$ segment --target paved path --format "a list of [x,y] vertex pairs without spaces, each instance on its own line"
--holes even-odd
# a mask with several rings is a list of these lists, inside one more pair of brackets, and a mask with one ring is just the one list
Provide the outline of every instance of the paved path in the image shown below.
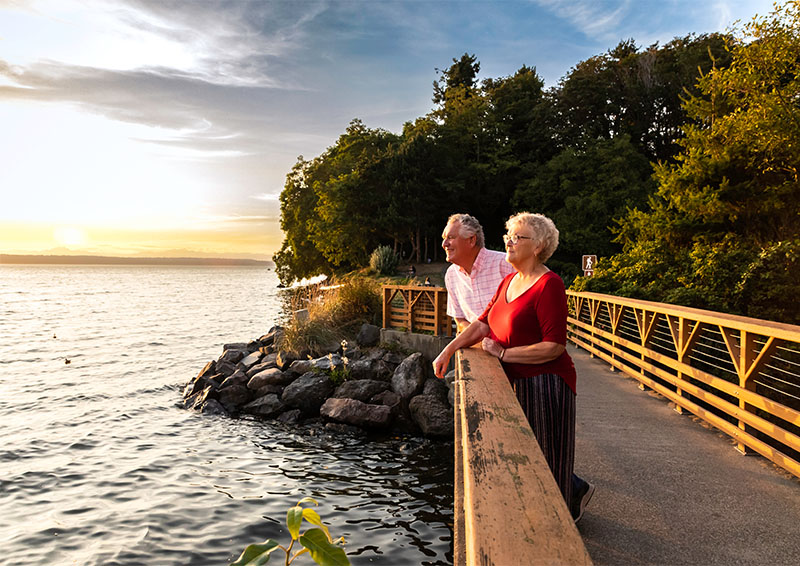
[[800,565],[800,481],[759,456],[742,456],[728,437],[702,424],[690,414],[679,415],[667,400],[650,391],[641,391],[636,381],[610,369],[609,365],[573,346],[568,347],[578,372],[576,472],[598,488],[578,527],[595,565]]

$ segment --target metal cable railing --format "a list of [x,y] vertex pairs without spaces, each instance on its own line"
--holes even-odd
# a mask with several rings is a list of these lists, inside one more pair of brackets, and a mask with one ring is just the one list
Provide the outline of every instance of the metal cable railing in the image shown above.
[[740,452],[755,451],[800,477],[800,327],[702,310],[598,294],[568,291],[570,311],[570,340],[673,401],[679,411],[688,410],[736,439]]

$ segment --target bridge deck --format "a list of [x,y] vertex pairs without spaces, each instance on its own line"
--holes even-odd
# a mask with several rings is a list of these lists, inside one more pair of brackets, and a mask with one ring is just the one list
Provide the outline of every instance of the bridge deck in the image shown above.
[[640,390],[636,381],[610,369],[607,364],[575,346],[568,347],[578,372],[576,472],[598,488],[578,528],[595,565],[800,565],[800,480],[758,456],[743,456],[734,449],[734,441],[686,414],[680,416],[662,396]]

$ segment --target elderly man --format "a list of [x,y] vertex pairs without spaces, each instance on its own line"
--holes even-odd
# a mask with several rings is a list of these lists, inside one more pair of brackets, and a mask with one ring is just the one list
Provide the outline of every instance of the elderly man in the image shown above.
[[455,214],[450,217],[442,235],[443,241],[442,246],[446,253],[447,260],[452,263],[445,275],[445,283],[448,293],[447,314],[455,319],[458,331],[462,331],[482,314],[504,277],[514,271],[512,266],[505,261],[505,253],[485,249],[483,228],[473,216],[466,214]]
[[[455,319],[458,331],[462,332],[482,314],[503,279],[514,270],[503,252],[492,251],[485,248],[483,228],[473,216],[466,214],[454,214],[449,218],[442,235],[443,241],[442,246],[446,253],[447,260],[452,263],[445,275],[445,283],[448,293],[447,314]],[[576,523],[581,519],[587,506],[595,491],[595,487],[573,473],[572,478],[572,496],[570,511]]]

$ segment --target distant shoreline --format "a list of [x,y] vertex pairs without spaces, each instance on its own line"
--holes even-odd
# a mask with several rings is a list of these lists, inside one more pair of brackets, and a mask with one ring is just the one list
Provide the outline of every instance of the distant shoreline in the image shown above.
[[79,265],[184,265],[207,266],[251,266],[274,267],[273,262],[265,260],[235,259],[227,258],[182,258],[160,257],[156,258],[79,255],[22,255],[0,254],[0,264],[4,264]]

